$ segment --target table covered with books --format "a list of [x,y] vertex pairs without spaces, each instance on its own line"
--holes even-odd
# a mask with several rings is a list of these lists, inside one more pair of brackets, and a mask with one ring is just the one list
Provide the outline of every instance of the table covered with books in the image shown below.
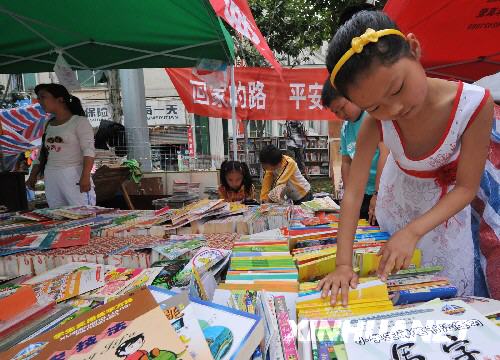
[[349,306],[331,305],[329,297],[324,299],[316,289],[319,280],[335,269],[336,241],[339,217],[337,204],[327,197],[307,202],[300,206],[282,205],[247,206],[215,200],[200,200],[181,209],[130,211],[93,207],[50,209],[0,215],[0,359],[11,359],[329,359],[500,359],[500,301],[486,298],[458,296],[456,287],[440,274],[441,266],[421,266],[421,251],[415,250],[410,268],[391,275],[385,283],[373,276],[380,260],[377,254],[390,235],[363,221],[358,222],[354,246],[353,263],[360,276],[358,288],[349,290]]

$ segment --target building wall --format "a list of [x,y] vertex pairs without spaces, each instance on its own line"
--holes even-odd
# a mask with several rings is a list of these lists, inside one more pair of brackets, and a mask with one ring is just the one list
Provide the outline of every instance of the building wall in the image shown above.
[[[146,99],[180,100],[180,99],[171,81],[163,68],[157,69],[144,69],[144,75]],[[222,128],[222,123],[220,119],[210,118],[210,148],[214,158],[220,159],[224,153],[224,138]],[[83,104],[88,103],[95,104],[101,103],[105,104],[109,98],[109,92],[107,86],[104,85],[91,88],[83,88],[72,93],[81,99]],[[328,126],[327,122],[321,121],[307,121],[306,126],[311,135],[319,134],[324,135],[328,135]],[[283,125],[286,121],[272,121],[267,128],[271,136],[281,136]],[[57,81],[57,76],[53,73],[36,73],[37,83],[48,83]],[[193,116],[185,115],[186,125],[194,125]],[[6,83],[9,75],[0,74],[0,83]],[[230,137],[233,134],[231,121],[229,118],[228,125],[228,131]],[[318,58],[314,58],[312,62],[321,62],[323,57],[321,53]],[[305,65],[307,67],[316,65]]]

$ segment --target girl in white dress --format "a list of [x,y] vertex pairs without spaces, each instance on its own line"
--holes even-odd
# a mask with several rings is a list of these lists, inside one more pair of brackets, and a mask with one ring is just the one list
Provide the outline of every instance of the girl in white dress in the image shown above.
[[94,187],[91,177],[91,173],[95,155],[93,130],[89,121],[86,117],[80,101],[77,97],[71,95],[63,85],[57,84],[38,84],[35,90],[41,105],[46,112],[55,115],[49,121],[42,138],[42,147],[39,158],[33,163],[34,165],[27,183],[28,188],[33,189],[39,175],[43,175],[45,182],[45,191],[48,204],[50,208],[54,208],[66,206],[74,206],[95,205],[96,199]]
[[352,268],[352,245],[364,189],[368,176],[371,160],[381,138],[391,152],[381,176],[376,214],[382,229],[391,233],[391,238],[382,248],[378,275],[384,281],[390,273],[409,267],[415,247],[422,248],[424,265],[444,265],[444,273],[459,290],[459,294],[472,295],[474,287],[474,249],[471,231],[470,203],[476,195],[486,160],[493,117],[493,102],[488,92],[477,86],[427,77],[419,60],[422,48],[414,34],[403,35],[385,13],[377,11],[364,11],[357,14],[340,28],[329,45],[327,64],[334,87],[347,98],[370,114],[360,129],[356,154],[351,165],[351,173],[342,203],[336,265],[336,270],[321,281],[318,286],[325,298],[331,290],[331,302],[335,303],[338,292],[342,291],[342,303],[347,304],[348,289],[357,287],[357,277]]

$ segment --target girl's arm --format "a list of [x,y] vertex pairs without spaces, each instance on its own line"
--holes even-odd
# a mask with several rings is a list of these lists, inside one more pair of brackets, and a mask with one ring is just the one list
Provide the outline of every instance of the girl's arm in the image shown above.
[[80,191],[83,192],[87,192],[91,190],[91,183],[90,181],[91,171],[93,167],[94,161],[94,157],[84,156],[83,161],[83,167],[80,181],[79,186],[80,184]]
[[262,183],[260,198],[261,202],[268,202],[269,200],[269,196],[268,196],[272,186],[273,180],[273,175],[271,171],[265,171]]
[[80,185],[80,192],[87,192],[91,190],[91,184],[90,179],[91,171],[93,167],[95,154],[94,141],[94,135],[93,130],[87,118],[81,118],[78,123],[76,127],[76,135],[79,140],[82,153],[83,157],[83,167],[79,185]]
[[359,218],[359,212],[363,198],[365,189],[369,176],[370,167],[380,138],[380,133],[375,121],[372,117],[368,116],[364,120],[359,132],[356,144],[356,152],[352,162],[341,206],[340,222],[337,240],[336,270],[319,282],[318,289],[323,289],[323,297],[325,297],[331,289],[331,303],[335,304],[338,292],[341,291],[343,304],[347,305],[349,286],[355,288],[357,284],[357,278],[352,269],[352,262],[353,240]]
[[410,264],[414,249],[419,239],[424,235],[439,225],[445,222],[459,212],[473,200],[476,195],[484,169],[490,143],[489,139],[493,120],[493,100],[489,96],[484,105],[476,117],[470,120],[469,127],[462,136],[460,156],[458,166],[455,187],[441,199],[437,203],[433,208],[411,222],[403,229],[394,234],[381,251],[382,258],[377,272],[384,281],[390,273],[398,271],[402,268],[407,268]]

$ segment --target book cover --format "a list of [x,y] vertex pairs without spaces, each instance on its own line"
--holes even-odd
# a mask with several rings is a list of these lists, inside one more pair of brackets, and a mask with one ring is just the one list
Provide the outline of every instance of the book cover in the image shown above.
[[60,302],[99,288],[105,285],[104,276],[104,268],[101,264],[89,269],[83,269],[61,275],[52,279],[33,285],[33,289],[36,294],[38,299],[47,299]]
[[193,307],[190,302],[186,292],[182,292],[170,298],[159,303],[160,307],[180,338],[183,343],[187,345],[190,354],[194,360],[213,360],[213,358],[200,326]]
[[86,299],[90,299],[98,301],[106,301],[114,297],[119,295],[122,290],[126,288],[129,283],[131,282],[141,274],[143,270],[138,268],[116,268],[110,270],[106,272],[104,279],[105,285],[95,290],[82,295],[82,298]]
[[290,360],[298,360],[298,353],[296,345],[296,337],[289,323],[290,318],[288,312],[285,299],[283,296],[278,296],[274,298],[277,319],[282,342],[282,346],[285,359]]
[[266,359],[280,360],[284,360],[284,356],[282,347],[276,315],[273,295],[269,294],[264,291],[258,293],[258,298],[257,302],[258,306],[258,313],[264,320],[265,335],[264,344],[264,354]]
[[[256,349],[260,344],[264,337],[264,330],[262,321],[259,316],[251,314],[220,305],[196,299],[190,298],[194,311],[202,329],[205,338],[209,346],[213,358],[217,360],[246,360],[250,359]],[[169,290],[150,286],[149,288],[155,299],[159,303],[168,299],[176,294]]]
[[91,226],[84,226],[79,228],[64,230],[59,233],[51,244],[49,248],[60,248],[76,246],[88,245],[90,240]]
[[37,303],[37,299],[34,290],[29,286],[7,285],[0,285],[0,322],[5,321],[28,309]]
[[73,360],[94,359],[108,360],[113,359],[177,359],[188,360],[192,359],[185,346],[176,334],[169,321],[147,289],[143,289],[124,297],[115,300],[84,315],[33,339],[28,342],[15,346],[4,353],[5,358],[12,359],[69,359]]
[[[434,301],[412,308],[353,318],[342,326],[342,336],[349,359],[418,359],[446,360],[453,359],[494,359],[500,356],[500,330],[485,317],[462,301]],[[365,331],[352,331],[353,327],[361,328]]]

